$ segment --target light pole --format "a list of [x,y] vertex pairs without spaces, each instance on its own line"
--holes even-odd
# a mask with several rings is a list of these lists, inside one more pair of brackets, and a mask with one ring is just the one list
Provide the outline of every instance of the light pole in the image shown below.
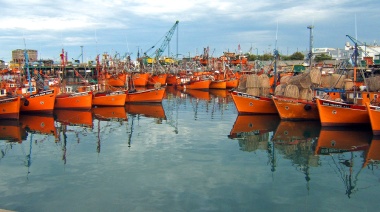
[[307,25],[307,29],[311,30],[310,31],[310,39],[309,54],[309,71],[311,70],[312,54],[313,56],[312,52],[313,44],[313,30],[314,26],[313,25],[309,25],[308,27]]
[[79,46],[81,47],[81,51],[82,61],[80,62],[84,63],[83,56],[84,58],[83,53],[83,46]]

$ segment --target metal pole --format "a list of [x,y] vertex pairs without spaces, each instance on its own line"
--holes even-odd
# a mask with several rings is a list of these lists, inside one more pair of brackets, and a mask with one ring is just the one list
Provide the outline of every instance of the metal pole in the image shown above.
[[81,47],[81,51],[82,61],[80,62],[84,63],[83,56],[83,46],[79,46]]
[[312,51],[313,47],[313,30],[314,26],[313,25],[310,25],[306,27],[310,30],[310,40],[309,55],[309,72],[311,69],[312,55],[313,55]]

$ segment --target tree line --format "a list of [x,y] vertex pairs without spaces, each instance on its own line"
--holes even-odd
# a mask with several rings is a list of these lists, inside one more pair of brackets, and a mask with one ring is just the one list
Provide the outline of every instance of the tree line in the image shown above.
[[[257,60],[266,61],[273,60],[274,58],[275,57],[271,54],[256,55],[248,53],[244,55],[248,58],[249,61],[253,61]],[[287,56],[288,55],[279,55],[279,60],[287,61],[294,60],[303,60],[305,59],[305,55],[303,53],[299,52],[296,52],[291,55]],[[332,58],[331,56],[323,53],[323,54],[314,55],[316,56],[312,59],[316,62],[320,62],[326,60],[331,60]]]

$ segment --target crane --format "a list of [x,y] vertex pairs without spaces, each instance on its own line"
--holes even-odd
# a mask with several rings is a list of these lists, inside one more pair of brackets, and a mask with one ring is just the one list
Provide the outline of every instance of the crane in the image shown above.
[[359,49],[363,51],[365,54],[365,56],[368,56],[368,52],[367,52],[359,47],[358,48],[358,44],[362,46],[365,46],[365,48],[371,49],[371,50],[380,54],[380,52],[374,49],[369,47],[364,43],[361,42],[349,35],[345,35],[354,43],[354,51],[352,55],[351,56],[351,60],[353,61],[353,65],[356,66],[357,66],[357,62],[359,54]]
[[[164,37],[165,37],[164,41],[162,42],[160,47],[159,48],[155,50],[154,54],[154,58],[155,58],[157,62],[160,56],[161,57],[163,53],[169,44],[174,33],[178,26],[179,21],[177,20],[173,26],[171,28],[165,35]],[[148,52],[149,52],[156,47],[154,45],[146,51],[144,53],[145,57],[146,56]]]

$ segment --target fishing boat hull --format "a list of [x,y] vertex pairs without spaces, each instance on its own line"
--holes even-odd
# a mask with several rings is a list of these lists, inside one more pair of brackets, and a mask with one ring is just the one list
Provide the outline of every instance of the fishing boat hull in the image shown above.
[[319,120],[319,115],[317,106],[315,102],[311,101],[304,100],[285,97],[273,96],[272,98],[279,115],[281,119],[286,120]]
[[237,110],[239,114],[276,114],[278,113],[275,105],[274,104],[272,99],[267,97],[261,97],[250,95],[249,94],[235,91],[234,90],[231,94],[233,100]]
[[160,74],[156,75],[153,75],[149,77],[148,82],[148,86],[155,86],[158,82],[159,84],[160,85],[166,85],[167,78],[168,74]]
[[210,88],[211,80],[207,79],[203,80],[185,81],[181,81],[183,80],[181,78],[179,82],[177,82],[177,88],[178,88],[183,90],[188,89],[206,90]]
[[361,126],[366,125],[370,125],[370,122],[367,110],[365,105],[360,105],[350,104],[324,99],[317,99],[317,103],[321,124],[323,126],[352,126],[357,125]]
[[177,83],[177,76],[173,74],[169,74],[166,79],[166,84],[169,85],[176,85]]
[[91,109],[92,105],[92,92],[79,92],[81,93],[61,94],[57,95],[55,100],[55,104],[54,108],[57,109]]
[[124,91],[114,91],[112,92],[102,92],[94,93],[93,95],[92,102],[92,106],[124,106],[125,104],[126,99],[126,95]]
[[133,75],[132,73],[132,78],[134,85],[134,86],[143,87],[147,86],[149,80],[150,74],[151,73],[134,73]]
[[111,86],[118,87],[124,87],[126,85],[127,75],[126,73],[120,73],[116,74],[107,74],[106,77],[106,83]]
[[378,106],[374,106],[369,104],[371,103],[366,103],[366,105],[370,121],[373,134],[376,135],[380,135],[380,107]]
[[52,90],[43,91],[35,94],[24,96],[26,97],[21,99],[20,110],[21,113],[41,113],[52,114],[54,109],[55,103],[56,92],[53,88]]
[[226,89],[226,81],[222,80],[218,80],[220,81],[211,81],[210,85],[209,86],[210,89]]
[[162,88],[155,89],[151,89],[143,90],[132,92],[128,91],[126,94],[125,104],[126,103],[157,103],[162,102],[163,99],[165,94],[165,87],[160,87]]
[[18,97],[2,98],[0,100],[0,119],[19,119],[20,109],[20,104],[21,100],[19,96]]
[[239,83],[239,80],[237,79],[228,79],[226,82],[226,88],[228,89],[237,88]]

